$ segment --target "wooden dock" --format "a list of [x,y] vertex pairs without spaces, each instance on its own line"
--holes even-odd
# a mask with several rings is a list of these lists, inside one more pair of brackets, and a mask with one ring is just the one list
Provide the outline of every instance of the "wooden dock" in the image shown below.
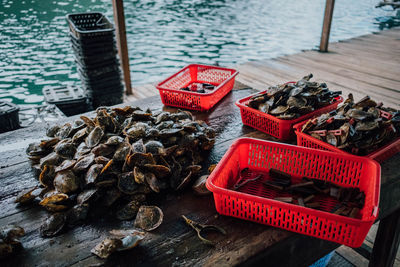
[[[289,81],[295,81],[308,74],[313,72],[316,81],[327,83],[331,90],[342,90],[344,98],[351,92],[357,100],[367,95],[371,96],[374,100],[383,102],[387,106],[400,108],[400,27],[379,32],[329,44],[329,53],[322,53],[315,50],[309,50],[299,53],[276,58],[249,62],[236,66],[240,73],[236,79],[236,88],[240,82],[245,87],[251,87],[260,91],[266,89],[270,86]],[[339,263],[343,266],[368,266],[369,258],[375,238],[377,226],[375,224],[365,241],[362,249],[356,250],[343,246],[336,250],[336,255],[332,261],[333,266]],[[126,101],[132,101],[151,96],[158,95],[158,91],[153,83],[133,88],[134,95],[126,97]],[[400,267],[400,249],[393,264]]]
[[[250,62],[236,66],[240,73],[236,80],[250,87],[260,90],[264,90],[269,86],[278,84],[288,81],[297,80],[309,73],[313,73],[316,81],[325,81],[331,90],[342,90],[345,97],[351,91],[357,100],[367,95],[378,101],[382,101],[385,105],[400,108],[400,27],[372,34],[366,35],[335,43],[329,44],[329,53],[321,53],[317,51],[310,50],[295,54],[271,59]],[[134,95],[125,97],[127,102],[159,94],[153,83],[133,88]]]

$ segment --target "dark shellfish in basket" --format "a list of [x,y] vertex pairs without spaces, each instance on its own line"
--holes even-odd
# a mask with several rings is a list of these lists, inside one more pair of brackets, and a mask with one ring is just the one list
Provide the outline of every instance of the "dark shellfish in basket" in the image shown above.
[[303,126],[301,131],[308,134],[317,139],[327,143],[352,154],[363,156],[369,154],[400,136],[400,111],[390,108],[383,107],[382,103],[378,104],[367,96],[355,103],[351,93],[347,100],[335,110],[308,121]]
[[247,104],[250,107],[284,120],[290,120],[295,119],[301,116],[328,105],[334,102],[336,97],[340,95],[341,91],[334,92],[329,90],[325,83],[311,82],[310,79],[314,76],[310,74],[295,83],[290,83],[269,87],[267,91],[256,95],[251,98]]

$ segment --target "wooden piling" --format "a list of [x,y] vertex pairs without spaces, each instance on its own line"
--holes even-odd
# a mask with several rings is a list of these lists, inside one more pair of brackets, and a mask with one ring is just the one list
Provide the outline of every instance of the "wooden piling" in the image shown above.
[[334,8],[335,0],[326,0],[325,12],[321,37],[320,46],[320,51],[323,52],[327,52],[328,50],[330,31],[333,13]]
[[124,13],[123,0],[112,0],[113,6],[114,19],[115,23],[117,40],[118,49],[118,53],[120,58],[121,63],[121,67],[123,71],[124,80],[125,84],[126,92],[127,96],[132,94],[132,90],[130,72],[129,60],[127,42],[126,34],[125,19]]

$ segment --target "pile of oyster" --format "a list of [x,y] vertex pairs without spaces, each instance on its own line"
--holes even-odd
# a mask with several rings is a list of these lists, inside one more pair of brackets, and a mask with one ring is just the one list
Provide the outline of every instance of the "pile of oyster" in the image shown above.
[[386,144],[392,141],[400,135],[400,111],[392,108],[383,107],[383,103],[377,103],[367,96],[355,103],[352,94],[349,94],[348,99],[334,111],[322,115],[316,118],[311,119],[304,124],[301,131],[306,133],[317,139],[325,142],[338,148],[353,154],[364,156],[376,150]]
[[287,120],[295,119],[301,116],[328,105],[332,104],[341,93],[341,91],[335,91],[337,92],[330,91],[325,83],[313,82],[309,80],[314,76],[311,73],[295,83],[290,83],[269,87],[266,92],[255,95],[251,97],[247,105],[262,112],[272,115],[280,119]]
[[47,237],[56,235],[67,227],[71,227],[84,221],[92,214],[97,214],[105,211],[112,212],[119,220],[135,220],[135,226],[149,231],[155,229],[162,221],[162,212],[157,206],[143,206],[150,193],[159,193],[164,190],[180,190],[189,184],[201,171],[201,164],[205,152],[213,147],[215,140],[215,132],[205,122],[194,120],[190,112],[180,110],[176,113],[160,112],[152,113],[149,109],[145,111],[128,106],[124,108],[100,108],[96,110],[96,117],[92,119],[83,115],[72,123],[52,127],[47,130],[48,139],[29,145],[27,152],[34,168],[38,169],[40,185],[20,193],[16,201],[23,204],[31,203],[34,199],[39,198],[39,204],[52,213],[44,222],[40,229],[42,236]]

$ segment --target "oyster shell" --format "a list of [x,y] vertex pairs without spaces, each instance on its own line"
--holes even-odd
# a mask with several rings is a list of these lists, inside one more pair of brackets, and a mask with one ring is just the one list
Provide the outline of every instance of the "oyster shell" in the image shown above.
[[43,237],[51,237],[56,235],[60,233],[64,228],[66,221],[66,217],[64,213],[55,213],[51,215],[41,224],[40,229],[40,235]]
[[137,214],[134,224],[134,226],[142,229],[147,231],[151,231],[159,227],[161,224],[163,220],[163,213],[161,209],[159,207],[155,206],[141,206]]

